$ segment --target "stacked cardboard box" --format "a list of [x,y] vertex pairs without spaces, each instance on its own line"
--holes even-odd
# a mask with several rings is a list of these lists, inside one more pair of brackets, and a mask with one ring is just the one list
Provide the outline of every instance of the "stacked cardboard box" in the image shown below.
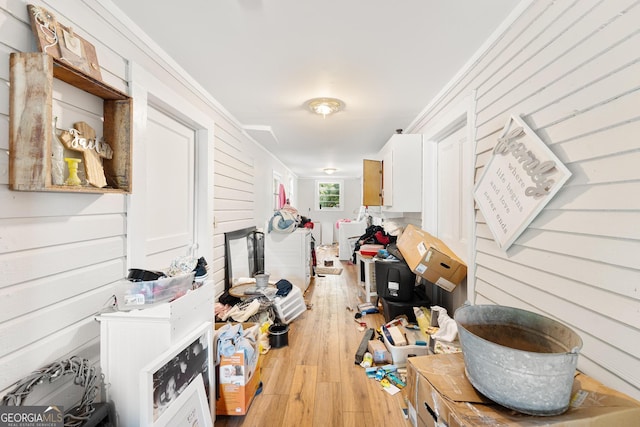
[[[216,404],[216,415],[246,415],[250,405],[260,385],[261,380],[259,351],[255,345],[252,357],[248,357],[244,351],[238,351],[230,356],[221,356],[219,364],[216,368],[216,378],[218,393]],[[258,336],[258,326],[254,323],[243,323],[243,332],[256,343]],[[217,342],[218,330],[226,323],[215,323],[214,343]]]
[[397,246],[408,265],[414,273],[450,292],[454,290],[456,286],[460,284],[467,274],[467,266],[445,243],[427,232],[409,224],[397,240]]

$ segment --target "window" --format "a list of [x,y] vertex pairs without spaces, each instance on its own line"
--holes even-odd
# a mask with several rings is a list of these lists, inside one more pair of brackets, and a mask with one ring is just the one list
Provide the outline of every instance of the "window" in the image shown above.
[[317,210],[330,210],[343,211],[343,184],[342,180],[332,180],[330,181],[316,181],[316,204]]

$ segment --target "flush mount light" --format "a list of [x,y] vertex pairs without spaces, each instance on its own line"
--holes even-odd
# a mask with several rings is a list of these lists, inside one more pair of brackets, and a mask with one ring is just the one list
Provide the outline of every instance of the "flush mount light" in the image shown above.
[[306,102],[307,107],[314,113],[325,116],[341,111],[343,109],[345,104],[340,100],[335,98],[315,98],[310,100]]
[[327,175],[331,175],[337,171],[337,169],[335,168],[324,168],[323,170]]

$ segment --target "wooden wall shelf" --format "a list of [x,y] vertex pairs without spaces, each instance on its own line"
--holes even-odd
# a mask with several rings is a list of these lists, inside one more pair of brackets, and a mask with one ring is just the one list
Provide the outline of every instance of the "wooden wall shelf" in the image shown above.
[[[132,117],[133,99],[126,94],[69,66],[63,62],[44,53],[11,53],[10,58],[10,86],[9,188],[13,190],[26,191],[45,191],[95,193],[131,193]],[[111,159],[103,159],[103,167],[107,183],[107,187],[53,185],[52,180],[52,145],[53,135],[52,98],[54,78],[65,82],[81,90],[103,99],[103,130],[104,140],[112,147],[113,155]]]

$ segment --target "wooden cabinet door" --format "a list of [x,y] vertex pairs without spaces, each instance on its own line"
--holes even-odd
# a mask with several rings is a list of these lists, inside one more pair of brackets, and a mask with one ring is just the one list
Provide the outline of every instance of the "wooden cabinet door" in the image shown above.
[[362,204],[365,206],[382,206],[382,161],[363,159],[363,200]]

